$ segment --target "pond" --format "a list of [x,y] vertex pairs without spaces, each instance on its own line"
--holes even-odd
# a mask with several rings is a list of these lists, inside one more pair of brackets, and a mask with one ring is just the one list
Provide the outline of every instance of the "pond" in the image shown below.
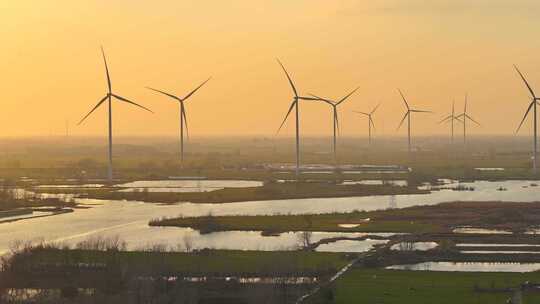
[[395,265],[387,267],[385,269],[400,270],[425,271],[436,271],[459,272],[515,272],[519,273],[536,271],[540,269],[540,263],[497,263],[475,262],[424,262],[424,263],[401,265]]
[[263,183],[259,181],[239,180],[202,180],[164,180],[142,181],[138,181],[115,185],[116,187],[127,188],[118,191],[131,192],[139,191],[160,192],[206,192],[218,190],[225,188],[259,187],[263,185]]
[[[77,203],[91,207],[87,209],[78,209],[74,212],[47,217],[29,219],[13,222],[0,224],[0,251],[5,251],[14,240],[31,240],[42,238],[48,241],[80,240],[96,234],[119,235],[134,246],[142,246],[163,241],[171,244],[180,242],[185,234],[182,229],[172,228],[147,227],[148,220],[161,217],[188,216],[225,215],[259,215],[349,212],[356,210],[377,210],[391,208],[401,208],[420,205],[431,205],[452,201],[487,201],[492,200],[530,202],[538,201],[540,194],[540,187],[521,187],[532,183],[528,181],[515,181],[493,182],[479,181],[464,184],[474,187],[476,191],[459,191],[447,190],[433,191],[429,194],[372,196],[358,197],[293,199],[216,204],[203,204],[183,203],[168,205],[126,201],[111,201],[88,199],[76,199]],[[244,247],[249,249],[287,247],[294,245],[291,236],[288,241],[272,243],[266,238],[260,242],[259,233],[241,232],[238,243],[232,243],[225,233],[193,237],[200,239],[201,246],[235,246],[237,250]],[[155,186],[155,182],[138,182],[138,186]],[[230,185],[236,183],[253,185],[251,181],[230,181]],[[168,181],[174,187],[187,181]],[[502,185],[508,191],[496,191]],[[255,239],[258,241],[243,241],[248,239]],[[287,239],[286,235],[277,238]]]
[[[176,215],[181,205],[160,205],[143,203],[118,201],[120,202],[106,202],[100,205],[93,205],[87,209],[79,209],[75,212],[45,217],[0,224],[0,254],[6,252],[14,241],[42,241],[68,244],[72,245],[92,237],[118,237],[126,242],[130,250],[160,245],[175,249],[190,243],[192,248],[237,249],[246,250],[290,250],[297,249],[300,243],[300,233],[291,232],[281,234],[277,236],[262,236],[260,231],[233,231],[204,234],[189,228],[163,227],[154,227],[148,226],[149,219],[168,215]],[[313,232],[311,242],[317,242],[322,239],[339,237],[356,238],[366,236],[366,233],[347,233]],[[88,204],[97,204],[100,200],[84,200]],[[381,236],[388,236],[393,234],[371,234]]]

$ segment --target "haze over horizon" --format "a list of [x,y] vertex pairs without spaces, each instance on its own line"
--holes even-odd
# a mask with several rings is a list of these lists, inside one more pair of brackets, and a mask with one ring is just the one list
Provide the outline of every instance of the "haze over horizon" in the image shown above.
[[[464,93],[469,92],[469,113],[483,125],[469,128],[469,134],[513,134],[530,100],[527,90],[512,66],[517,64],[536,91],[540,93],[540,42],[528,40],[540,32],[534,21],[540,10],[538,1],[467,0],[384,0],[371,3],[350,0],[332,1],[315,0],[281,1],[161,1],[158,5],[140,1],[58,1],[52,3],[24,0],[0,2],[1,31],[4,38],[1,67],[5,76],[0,85],[3,105],[0,115],[0,137],[62,135],[65,131],[65,121],[70,120],[70,134],[78,136],[106,136],[106,108],[101,108],[81,126],[74,126],[106,92],[106,78],[99,48],[102,44],[107,54],[114,91],[151,108],[156,114],[150,114],[129,105],[116,103],[113,109],[115,135],[176,136],[178,129],[178,109],[175,103],[144,88],[150,86],[181,95],[186,94],[210,75],[214,78],[186,103],[191,136],[273,136],[290,104],[292,92],[275,58],[282,60],[302,94],[311,93],[337,99],[356,87],[361,87],[339,110],[343,136],[366,136],[367,120],[351,111],[369,111],[380,101],[382,105],[374,118],[376,126],[375,135],[405,135],[406,128],[395,131],[405,109],[396,88],[401,88],[413,106],[434,111],[434,115],[415,115],[412,128],[415,135],[448,134],[448,126],[436,123],[450,111],[452,99],[456,99],[456,111],[462,112]],[[301,107],[301,133],[310,136],[330,136],[332,123],[329,106],[302,102]],[[291,119],[280,136],[291,136],[295,125]],[[529,136],[531,129],[529,118],[519,134]]]

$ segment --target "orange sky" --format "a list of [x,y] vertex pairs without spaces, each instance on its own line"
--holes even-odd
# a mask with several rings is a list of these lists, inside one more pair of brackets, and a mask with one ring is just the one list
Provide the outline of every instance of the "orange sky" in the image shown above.
[[[0,84],[3,105],[0,114],[0,136],[24,136],[62,134],[66,118],[71,124],[71,133],[77,135],[106,135],[106,107],[99,110],[83,126],[73,126],[106,92],[105,74],[98,47],[103,43],[108,56],[114,91],[153,109],[157,114],[150,114],[119,102],[114,105],[114,132],[118,135],[175,135],[177,131],[177,108],[172,101],[146,90],[143,86],[152,86],[183,95],[210,75],[214,78],[187,103],[191,135],[273,135],[290,103],[291,91],[274,57],[281,58],[301,91],[337,98],[357,86],[361,89],[340,109],[343,135],[366,135],[366,120],[350,112],[368,110],[381,100],[382,105],[375,120],[379,134],[400,135],[406,130],[394,132],[404,109],[395,88],[401,87],[413,105],[435,111],[436,115],[415,116],[413,129],[416,134],[440,134],[448,131],[436,122],[448,112],[453,97],[461,110],[464,92],[469,92],[471,115],[482,123],[482,127],[471,129],[471,133],[511,133],[516,127],[529,101],[527,91],[512,68],[513,63],[518,64],[540,95],[540,46],[538,20],[540,4],[537,0],[383,0],[363,1],[341,0],[230,0],[226,1],[58,0],[0,0],[1,70],[4,76]],[[302,133],[312,135],[331,134],[330,108],[321,104],[302,104]],[[284,135],[293,135],[293,120],[284,129]],[[527,124],[523,134],[529,134],[531,124]]]

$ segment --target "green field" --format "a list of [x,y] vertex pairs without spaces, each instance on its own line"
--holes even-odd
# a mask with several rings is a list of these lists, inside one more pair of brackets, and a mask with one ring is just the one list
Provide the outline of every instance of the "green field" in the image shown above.
[[[337,231],[360,232],[391,232],[430,233],[451,232],[453,227],[460,226],[468,226],[507,230],[521,232],[530,227],[536,226],[540,218],[540,203],[509,203],[501,204],[497,202],[452,202],[429,206],[417,206],[400,209],[382,210],[365,212],[359,211],[348,213],[301,215],[245,216],[216,216],[194,217],[182,217],[166,219],[159,219],[152,221],[149,225],[162,226],[190,227],[205,232],[239,230],[250,230],[270,232],[303,231]],[[348,228],[338,227],[342,224],[358,224],[358,227]]]
[[[117,251],[113,250],[105,251],[97,250],[38,248],[28,255],[21,255],[14,259],[14,269],[31,269],[36,266],[45,269],[52,267],[73,267],[73,265],[123,265],[127,268],[139,269],[144,272],[152,271],[155,265],[171,273],[180,272],[201,274],[218,273],[231,275],[236,274],[281,272],[286,273],[290,271],[309,272],[334,272],[345,265],[348,261],[344,254],[334,253],[325,253],[301,251],[276,251],[272,252],[262,251],[207,250],[189,253],[178,252],[126,251]],[[140,266],[145,265],[147,270]]]
[[[263,231],[269,233],[276,233],[292,231],[316,231],[339,232],[396,232],[419,233],[440,232],[445,230],[443,226],[433,223],[417,221],[401,220],[381,220],[375,219],[365,222],[364,219],[376,213],[354,212],[352,213],[320,214],[314,215],[285,215],[263,216],[217,216],[195,217],[164,219],[152,221],[149,225],[163,226],[190,227],[199,230],[204,233],[215,231]],[[340,227],[339,224],[355,224],[360,223],[359,227],[349,228]]]
[[[336,281],[332,288],[335,302],[325,302],[323,298],[325,291],[318,293],[307,303],[332,303],[341,304],[350,303],[421,304],[487,304],[504,303],[511,296],[510,292],[495,291],[495,289],[515,288],[526,281],[540,282],[540,273],[485,273],[406,271],[371,269],[353,269]],[[524,292],[524,304],[540,303],[540,292]],[[494,289],[489,291],[475,291],[475,286],[486,289]]]

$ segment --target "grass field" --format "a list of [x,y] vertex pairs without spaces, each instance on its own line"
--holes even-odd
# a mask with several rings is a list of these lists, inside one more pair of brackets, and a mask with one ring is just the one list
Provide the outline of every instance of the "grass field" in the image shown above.
[[[263,216],[217,216],[195,217],[164,219],[152,221],[149,225],[162,226],[190,227],[199,230],[204,233],[215,231],[264,231],[268,233],[275,233],[293,231],[317,231],[340,232],[398,232],[417,233],[440,232],[446,230],[443,226],[426,222],[417,222],[405,220],[394,220],[388,221],[375,219],[365,222],[366,216],[370,217],[373,213],[355,212],[351,213],[322,214],[312,215],[285,215]],[[340,227],[339,224],[355,224],[360,223],[359,227],[349,228]]]
[[[518,232],[537,225],[540,218],[540,203],[506,203],[502,204],[498,202],[453,202],[430,206],[418,206],[401,209],[383,210],[378,211],[306,215],[245,216],[221,216],[191,217],[154,220],[149,224],[157,226],[168,226],[191,227],[203,232],[237,230],[250,230],[274,232],[297,231],[337,231],[360,232],[393,232],[428,233],[451,232],[452,228],[458,226],[469,226],[510,230]],[[348,228],[340,227],[339,224],[358,224],[358,227]]]
[[[421,193],[427,193],[427,191],[419,190],[414,187],[400,187],[388,185],[383,186],[379,185],[346,185],[324,182],[288,182],[284,183],[268,183],[260,187],[226,188],[209,192],[149,192],[145,191],[127,192],[119,192],[117,188],[77,189],[56,189],[56,192],[80,194],[86,197],[96,199],[121,200],[133,200],[157,203],[174,203],[181,202],[204,203],[223,203],[249,201],[270,200],[303,198],[324,197],[343,197],[358,196],[381,195],[391,195]],[[51,193],[51,189],[36,189],[36,191]]]
[[325,253],[301,251],[286,251],[282,252],[211,250],[190,253],[176,252],[126,251],[113,251],[70,249],[43,248],[34,250],[28,255],[22,255],[15,259],[14,266],[30,269],[36,266],[46,270],[48,266],[61,267],[71,267],[75,265],[108,265],[112,263],[123,265],[128,268],[141,269],[138,265],[155,266],[159,265],[168,272],[193,273],[201,275],[213,273],[218,273],[231,275],[238,274],[283,272],[294,271],[315,273],[319,271],[333,272],[345,265],[347,261],[345,254],[333,253]]
[[[336,281],[333,287],[334,302],[329,303],[343,304],[347,303],[424,304],[487,304],[504,303],[513,294],[509,292],[493,291],[475,291],[475,285],[481,289],[497,289],[514,288],[527,281],[540,282],[540,273],[479,273],[411,271],[402,271],[371,269],[363,269],[355,268]],[[524,292],[524,304],[540,303],[540,292]],[[323,298],[324,291],[315,296],[307,303],[326,303]]]

